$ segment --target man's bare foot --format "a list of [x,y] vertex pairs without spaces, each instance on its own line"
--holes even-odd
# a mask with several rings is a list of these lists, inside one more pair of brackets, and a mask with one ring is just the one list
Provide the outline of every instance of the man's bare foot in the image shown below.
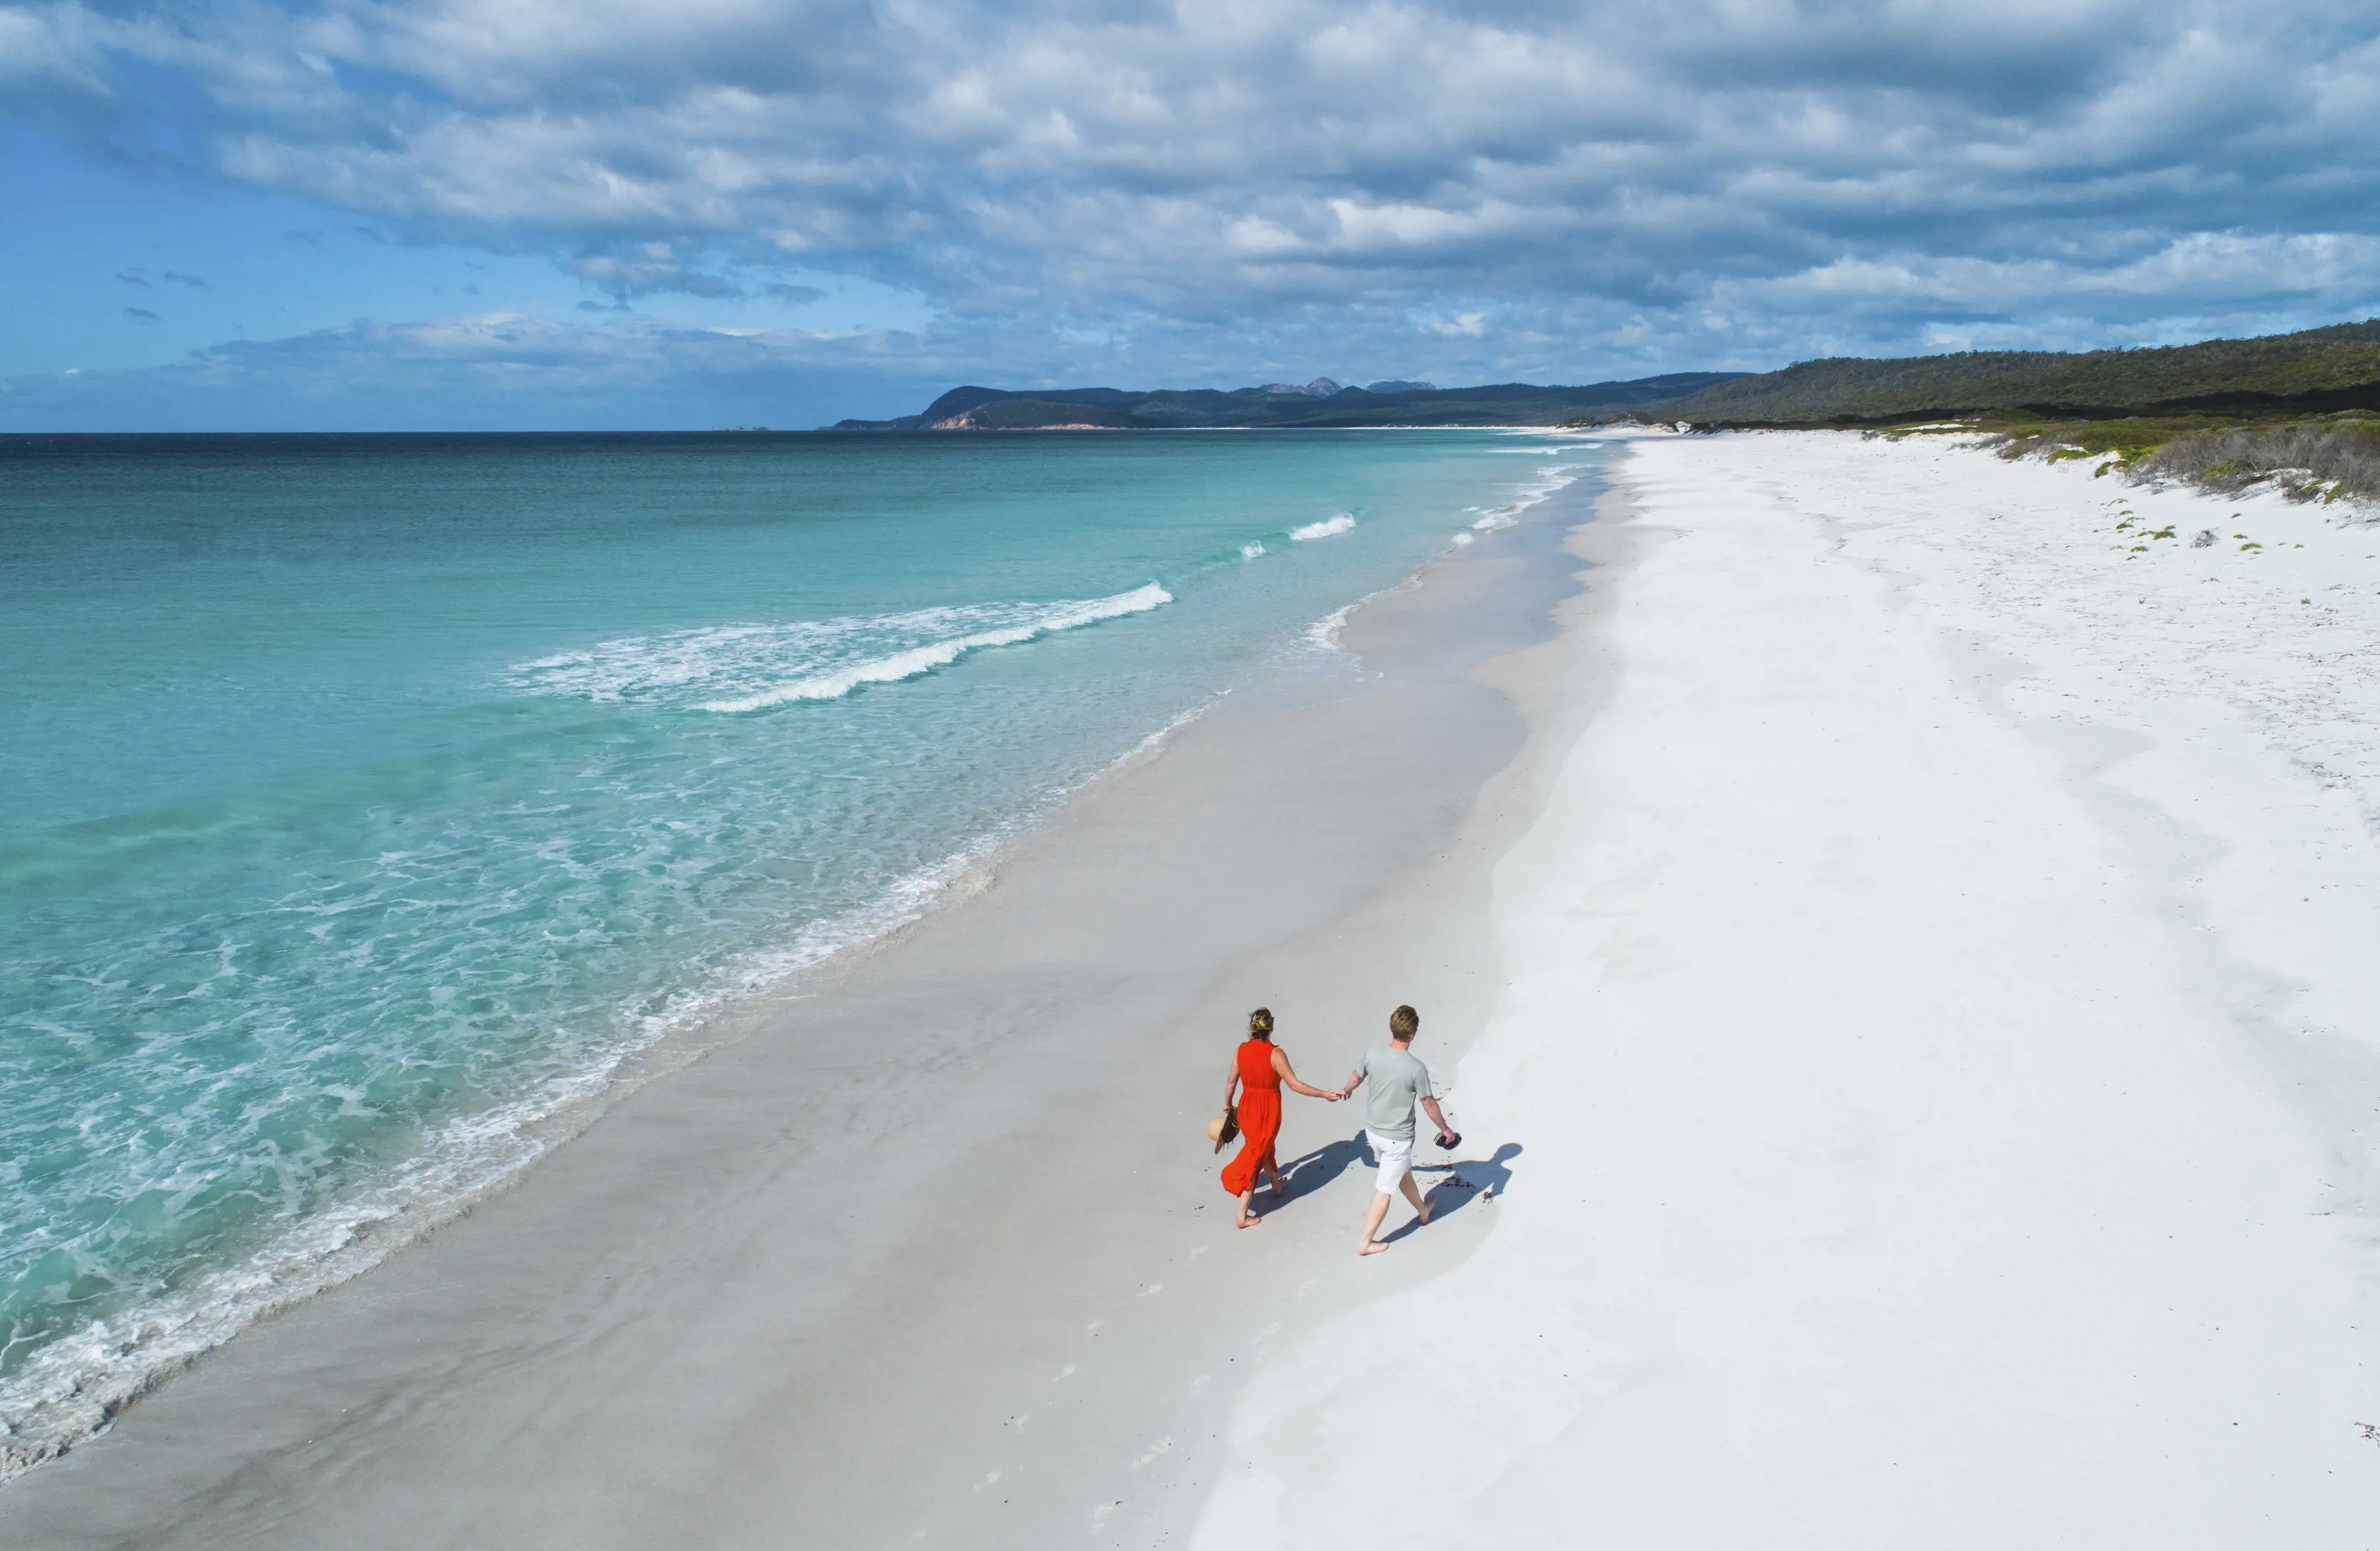
[[1417,1210],[1416,1225],[1426,1225],[1429,1222],[1434,1207],[1434,1201],[1427,1203]]
[[1378,1240],[1367,1240],[1359,1249],[1359,1256],[1366,1256],[1387,1252],[1390,1246]]

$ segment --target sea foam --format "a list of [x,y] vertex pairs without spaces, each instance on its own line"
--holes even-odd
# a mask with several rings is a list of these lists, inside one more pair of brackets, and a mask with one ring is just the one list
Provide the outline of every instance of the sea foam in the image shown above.
[[1328,519],[1293,529],[1288,536],[1293,541],[1310,541],[1339,535],[1351,531],[1357,523],[1352,513],[1342,513]]
[[[1488,533],[1513,527],[1520,519],[1521,514],[1544,501],[1576,480],[1579,470],[1578,467],[1566,465],[1548,470],[1508,505],[1488,508],[1467,526],[1470,534]],[[1470,542],[1469,536],[1458,534],[1457,544]],[[1465,513],[1481,511],[1480,507],[1467,507]],[[1548,449],[1557,453],[1564,449]]]
[[800,702],[839,699],[866,685],[895,683],[933,671],[979,649],[1026,642],[1049,634],[1150,611],[1173,601],[1172,594],[1155,582],[1111,597],[1038,604],[991,604],[928,609],[892,615],[779,624],[711,627],[658,637],[629,637],[515,666],[508,687],[533,693],[581,696],[599,702],[650,702],[727,714],[745,714]]
[[1051,633],[1149,611],[1174,601],[1171,593],[1153,582],[1129,592],[1100,599],[1050,605],[1026,620],[947,640],[930,641],[884,656],[795,679],[754,694],[702,702],[698,709],[722,714],[743,714],[796,702],[838,699],[864,685],[896,682],[922,675],[982,648],[1023,643]]

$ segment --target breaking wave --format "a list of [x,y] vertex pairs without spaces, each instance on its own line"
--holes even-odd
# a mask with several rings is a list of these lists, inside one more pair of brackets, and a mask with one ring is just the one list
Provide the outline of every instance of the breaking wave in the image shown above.
[[1328,519],[1293,529],[1288,536],[1293,541],[1311,541],[1333,536],[1350,531],[1357,524],[1353,513],[1342,513]]
[[1154,610],[1173,601],[1172,594],[1155,582],[1110,597],[1041,604],[994,604],[937,608],[893,615],[783,624],[713,627],[655,637],[628,637],[514,666],[508,687],[531,693],[580,696],[598,702],[649,702],[728,714],[746,714],[799,702],[839,699],[866,685],[897,683],[933,671],[983,648],[1025,643],[1050,634]]

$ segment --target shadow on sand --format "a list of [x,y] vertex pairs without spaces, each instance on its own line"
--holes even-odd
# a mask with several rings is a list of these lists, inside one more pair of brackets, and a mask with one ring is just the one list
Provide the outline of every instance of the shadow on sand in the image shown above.
[[1286,1194],[1277,1201],[1260,1189],[1256,1200],[1260,1213],[1277,1211],[1328,1186],[1352,1166],[1369,1163],[1369,1154],[1360,1132],[1354,1138],[1333,1142],[1281,1165],[1279,1171]]
[[[1524,1151],[1519,1143],[1505,1142],[1485,1160],[1451,1158],[1439,1163],[1415,1162],[1415,1181],[1432,1204],[1431,1225],[1441,1223],[1476,1200],[1491,1201],[1507,1191],[1513,1177],[1509,1164]],[[1411,1220],[1382,1237],[1381,1242],[1394,1242],[1415,1231],[1420,1225]],[[1435,1144],[1426,1136],[1415,1152],[1426,1154]],[[1444,1176],[1432,1184],[1432,1176]]]
[[[1476,1200],[1493,1200],[1508,1190],[1513,1177],[1509,1164],[1524,1151],[1519,1143],[1506,1142],[1485,1159],[1445,1158],[1439,1162],[1417,1162],[1415,1166],[1415,1182],[1433,1203],[1432,1223],[1440,1222]],[[1279,1166],[1285,1194],[1277,1200],[1260,1187],[1255,1203],[1259,1215],[1268,1215],[1323,1189],[1352,1167],[1373,1168],[1377,1163],[1361,1131],[1353,1137],[1333,1142]],[[1392,1242],[1413,1232],[1417,1225],[1410,1221],[1382,1237],[1382,1242]],[[1425,1136],[1417,1151],[1427,1155],[1436,1145]]]

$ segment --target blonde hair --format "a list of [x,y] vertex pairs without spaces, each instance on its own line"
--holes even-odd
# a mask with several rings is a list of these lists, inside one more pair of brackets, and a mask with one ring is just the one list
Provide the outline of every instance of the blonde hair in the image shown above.
[[1269,1008],[1260,1007],[1250,1014],[1248,1020],[1248,1031],[1250,1037],[1269,1040],[1274,1030],[1274,1020]]
[[1410,1041],[1417,1032],[1419,1025],[1418,1013],[1409,1005],[1401,1005],[1391,1013],[1389,1025],[1393,1040]]

